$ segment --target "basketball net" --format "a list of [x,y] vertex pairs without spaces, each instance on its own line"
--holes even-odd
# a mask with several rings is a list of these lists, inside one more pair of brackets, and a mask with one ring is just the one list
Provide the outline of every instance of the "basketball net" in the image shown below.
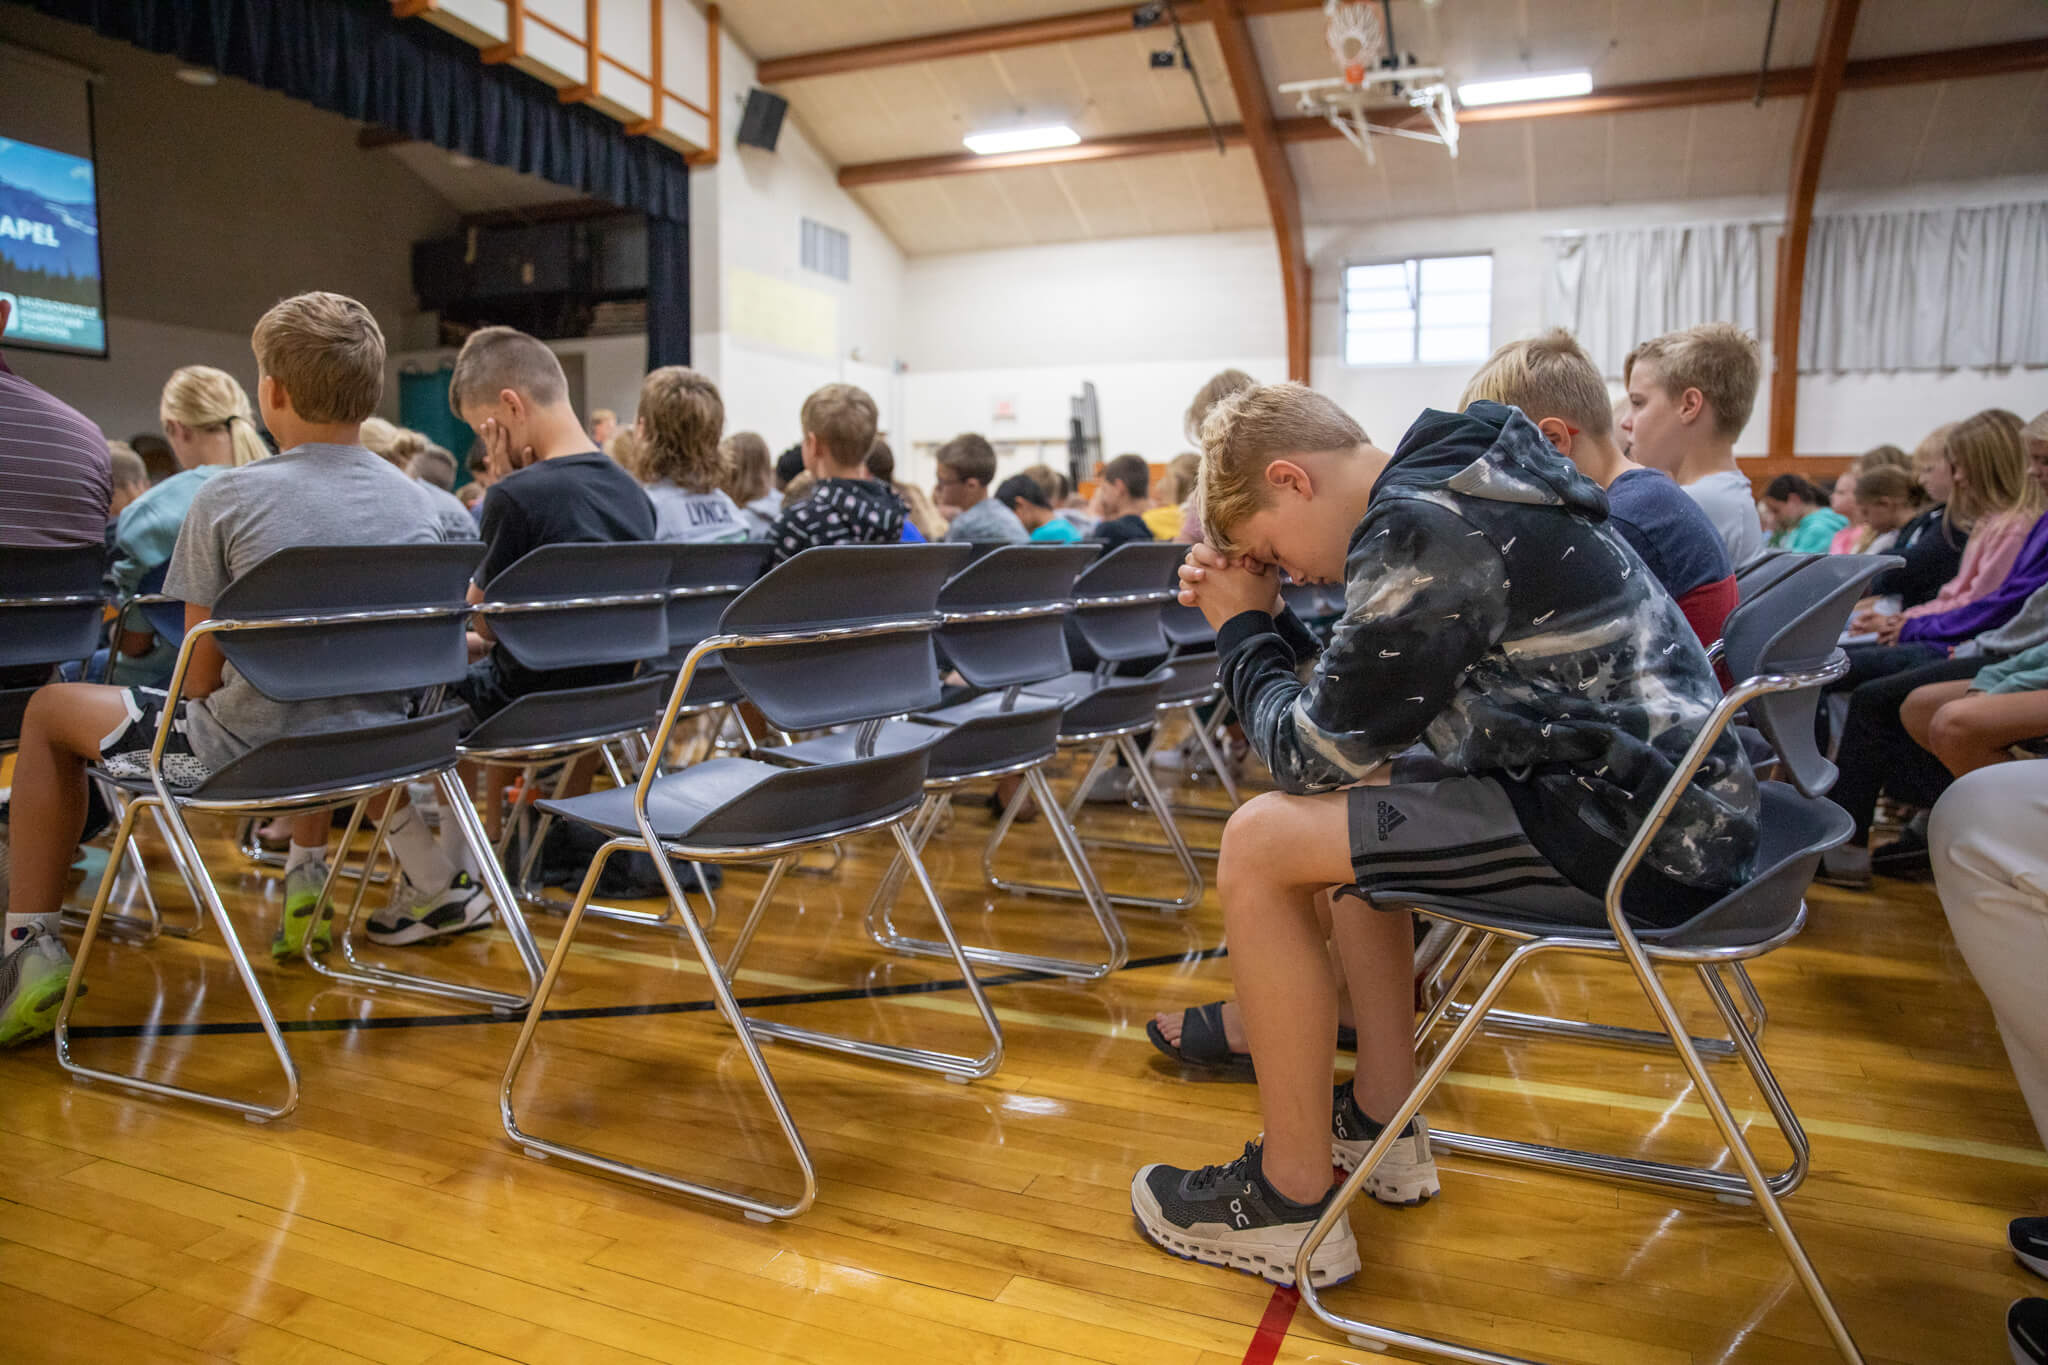
[[1361,86],[1370,70],[1377,67],[1384,50],[1384,35],[1380,12],[1371,3],[1344,3],[1340,0],[1326,0],[1326,40],[1347,84],[1354,88]]

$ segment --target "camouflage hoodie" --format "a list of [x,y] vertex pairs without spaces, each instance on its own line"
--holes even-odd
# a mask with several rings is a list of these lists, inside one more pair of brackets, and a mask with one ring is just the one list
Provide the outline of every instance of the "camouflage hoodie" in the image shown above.
[[[1403,437],[1348,545],[1344,614],[1305,685],[1295,665],[1315,652],[1313,637],[1290,615],[1244,612],[1219,631],[1222,675],[1248,735],[1285,790],[1301,793],[1340,789],[1420,739],[1442,762],[1501,781],[1531,841],[1577,886],[1599,896],[1614,865],[1720,695],[1705,654],[1680,610],[1626,542],[1608,526],[1606,494],[1558,454],[1520,410],[1479,402],[1462,415],[1426,410]],[[1737,740],[1724,734],[1652,846],[1629,891],[1630,912],[1667,923],[1690,914],[1750,875],[1757,839],[1756,783]]]

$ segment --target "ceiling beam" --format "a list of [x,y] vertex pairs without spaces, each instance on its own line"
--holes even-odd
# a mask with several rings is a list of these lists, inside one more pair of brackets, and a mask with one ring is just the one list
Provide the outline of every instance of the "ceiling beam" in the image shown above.
[[1796,139],[1784,230],[1778,242],[1779,261],[1775,297],[1769,415],[1769,454],[1774,458],[1795,455],[1798,351],[1807,250],[1815,198],[1838,96],[1843,88],[1849,49],[1862,0],[1828,0],[1816,49],[1813,76],[1803,104]]
[[1211,19],[1235,98],[1242,114],[1244,140],[1253,154],[1274,229],[1282,278],[1289,380],[1309,383],[1311,344],[1311,275],[1305,244],[1301,198],[1286,151],[1278,135],[1268,89],[1240,0],[1209,0]]
[[[1197,151],[1214,146],[1214,135],[1204,126],[1087,140],[1073,147],[995,156],[960,153],[848,165],[839,172],[839,184],[848,188],[905,180],[1031,166]],[[1748,100],[1756,95],[1757,79],[1753,72],[1736,73],[1602,87],[1583,97],[1478,107],[1459,112],[1462,125],[1671,109]],[[1848,62],[1842,71],[1840,89],[1863,90],[2048,69],[2048,40],[2032,40]],[[1276,134],[1285,144],[1333,139],[1341,135],[1325,119],[1311,116],[1275,119]],[[1801,97],[1813,87],[1813,67],[1774,70],[1765,80],[1766,98]],[[1372,121],[1383,126],[1418,126],[1421,115],[1398,108],[1374,115]],[[1228,145],[1243,146],[1246,131],[1232,123],[1221,130]],[[1249,13],[1262,0],[1239,0]]]
[[[1137,31],[1133,21],[1134,2],[1102,8],[818,51],[765,60],[758,65],[757,80],[766,85],[827,75],[994,52],[1022,47],[1142,31],[1170,32],[1164,23]],[[1244,14],[1263,14],[1322,9],[1321,0],[1237,0]],[[1176,0],[1175,10],[1182,25],[1213,20],[1218,0]]]

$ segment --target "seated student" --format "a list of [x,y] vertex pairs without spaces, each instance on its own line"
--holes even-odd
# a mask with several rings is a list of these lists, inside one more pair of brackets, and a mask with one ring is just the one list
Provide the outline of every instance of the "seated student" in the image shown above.
[[988,495],[995,484],[997,457],[989,441],[975,433],[963,433],[941,445],[936,453],[937,474],[932,497],[948,520],[945,540],[961,542],[975,541],[1023,543],[1030,535],[1014,512]]
[[1666,334],[1635,348],[1624,361],[1623,374],[1630,411],[1620,426],[1630,459],[1668,474],[1700,505],[1721,534],[1732,565],[1738,569],[1763,551],[1764,539],[1749,479],[1740,470],[1732,450],[1751,414],[1760,378],[1760,360],[1756,340],[1731,325],[1717,322]]
[[[205,621],[222,589],[265,557],[286,547],[421,543],[439,540],[435,511],[417,486],[358,443],[360,425],[379,401],[385,377],[385,340],[369,311],[351,298],[313,292],[285,300],[264,315],[253,333],[262,420],[285,448],[281,454],[216,475],[194,497],[170,564],[165,591],[185,602],[188,625]],[[70,967],[57,930],[68,868],[86,815],[86,764],[97,759],[116,771],[143,772],[157,736],[165,693],[135,688],[60,683],[37,691],[25,717],[9,815],[11,899],[5,907],[5,962],[0,964],[0,1043],[18,1043],[50,1031]],[[243,678],[210,641],[196,649],[164,755],[164,774],[173,785],[190,786],[255,747],[288,734],[402,720],[413,700],[402,693],[288,703],[266,697]],[[299,918],[289,951],[298,951],[327,870],[321,864],[329,816],[325,812],[295,821],[277,950]]]
[[818,389],[806,399],[801,412],[803,465],[814,481],[797,502],[794,479],[785,494],[785,510],[770,531],[769,568],[815,546],[841,544],[893,544],[901,541],[906,506],[891,488],[868,477],[864,460],[876,436],[877,410],[871,397],[856,386],[834,383]]
[[[456,415],[475,432],[494,480],[485,495],[480,528],[485,550],[467,595],[472,603],[486,600],[491,581],[534,549],[553,544],[638,542],[655,539],[655,509],[632,475],[593,445],[569,403],[567,380],[555,355],[544,343],[511,327],[493,326],[470,334],[457,356],[450,380],[449,403]],[[464,844],[444,837],[453,823],[445,819],[440,842],[413,806],[401,796],[393,815],[374,802],[370,814],[379,819],[404,877],[398,895],[369,918],[367,933],[374,943],[401,945],[451,937],[489,926],[492,906]],[[633,674],[632,664],[530,671],[492,642],[486,623],[473,625],[469,676],[449,692],[481,722],[528,693],[620,682]]]
[[591,412],[590,433],[590,443],[603,450],[619,429],[616,412],[607,408],[596,408]]
[[104,546],[109,567],[113,564],[117,551],[116,542],[118,523],[121,515],[151,488],[147,469],[140,457],[126,442],[109,439],[106,443],[111,479],[111,493],[104,533]]
[[1182,539],[1191,544],[1199,535],[1183,536],[1182,531],[1193,516],[1200,456],[1192,452],[1183,452],[1169,461],[1166,473],[1152,493],[1154,506],[1141,515],[1156,540],[1169,542]]
[[480,516],[482,503],[486,490],[484,484],[475,479],[455,489],[454,496],[470,513],[473,519]]
[[758,433],[747,431],[727,436],[720,442],[719,451],[725,473],[722,488],[739,508],[741,521],[747,529],[749,539],[763,540],[782,508],[782,496],[773,486],[773,465],[766,442]]
[[1835,535],[1848,527],[1848,519],[1828,506],[1829,495],[1798,474],[1784,473],[1774,478],[1764,491],[1763,502],[1778,528],[1768,541],[1770,547],[1796,553],[1827,554]]
[[1908,696],[1901,712],[1906,731],[1957,776],[2010,759],[2012,747],[2048,738],[2048,640],[2010,657],[1984,666],[1969,679],[1923,686]]
[[1147,462],[1137,454],[1124,454],[1113,458],[1104,465],[1092,506],[1099,518],[1090,539],[1113,548],[1134,541],[1150,541],[1155,537],[1141,515],[1149,505],[1150,472]]
[[1631,546],[1676,601],[1703,645],[1719,641],[1726,617],[1737,604],[1736,586],[1724,543],[1703,510],[1666,475],[1631,461],[1614,446],[1609,428],[1612,410],[1597,368],[1568,332],[1556,328],[1535,338],[1501,346],[1472,379],[1459,401],[1461,411],[1480,399],[1519,408],[1579,471],[1607,492],[1609,523]]
[[801,443],[787,449],[776,459],[774,467],[774,490],[786,498],[788,487],[796,478],[808,472]]
[[[1183,598],[1218,627],[1224,686],[1282,790],[1254,798],[1229,818],[1217,868],[1232,970],[1257,1075],[1265,1134],[1232,1163],[1190,1171],[1147,1165],[1132,1180],[1133,1207],[1145,1235],[1180,1254],[1220,1265],[1261,1257],[1266,1278],[1291,1283],[1293,1254],[1331,1196],[1333,1147],[1362,1156],[1415,1081],[1411,915],[1376,910],[1371,894],[1485,850],[1490,861],[1460,889],[1525,913],[1573,923],[1604,924],[1604,887],[1627,839],[1721,696],[1704,653],[1675,604],[1606,526],[1606,499],[1517,411],[1483,402],[1462,415],[1425,411],[1390,456],[1329,400],[1292,383],[1253,389],[1222,403],[1204,425],[1203,499],[1206,535],[1182,567]],[[1736,738],[1722,735],[1627,889],[1630,914],[1671,924],[1700,911],[1749,877],[1757,841],[1757,788]],[[1314,644],[1280,602],[1277,568],[1299,582],[1347,583],[1348,614],[1306,685],[1295,674]],[[1371,1191],[1386,1202],[1419,1202],[1439,1187],[1420,1117],[1377,1172]],[[1357,1017],[1356,1078],[1331,1092],[1338,1000],[1325,938],[1335,938]],[[1371,787],[1383,763],[1421,738],[1459,777],[1427,783]],[[1311,1268],[1319,1283],[1342,1279],[1359,1268],[1352,1230],[1341,1222]]]
[[[1894,615],[1858,614],[1851,628],[1877,634],[1881,645],[1917,643],[1922,659],[1937,658],[1959,644],[2010,619],[2022,601],[2048,577],[2048,533],[2041,511],[2048,506],[2048,441],[2029,441],[2016,415],[1993,408],[1956,424],[1946,442],[1954,491],[1952,512],[1972,527],[1956,576],[1929,601]],[[1852,673],[1831,690],[1845,690],[1874,676],[1870,654],[1851,651]]]
[[1901,529],[1891,551],[1906,562],[1881,574],[1871,585],[1871,597],[1861,606],[1886,616],[1931,600],[1957,573],[1970,528],[1951,512],[1952,476],[1945,443],[1956,424],[1945,424],[1924,438],[1915,451],[1910,472],[1929,504]]
[[411,472],[413,461],[432,444],[424,434],[397,426],[382,418],[373,416],[362,423],[362,444],[412,479],[424,492],[435,509],[442,528],[443,538],[452,541],[476,539],[475,519],[448,490],[423,480]]
[[1893,553],[1902,532],[1920,515],[1926,495],[1908,470],[1890,464],[1855,471],[1854,483],[1857,518],[1851,529],[1860,532],[1857,541],[1846,552],[1876,555]]
[[409,476],[428,486],[453,495],[458,471],[454,454],[443,447],[430,441],[413,455],[407,467]]
[[128,444],[141,458],[148,472],[149,480],[152,486],[174,476],[182,470],[173,447],[160,433],[139,433],[129,438]]
[[905,543],[933,543],[946,539],[949,524],[947,518],[923,489],[894,480],[895,462],[892,448],[879,436],[870,447],[863,463],[868,476],[892,489],[903,502],[908,510],[902,536]]
[[747,540],[748,532],[736,502],[719,486],[725,472],[719,444],[725,410],[717,387],[704,375],[682,366],[667,366],[649,373],[643,381],[634,431],[640,448],[638,473],[655,513],[655,540],[689,543],[721,543]]
[[1023,477],[1031,479],[1043,492],[1056,517],[1072,525],[1081,539],[1091,535],[1096,523],[1085,505],[1085,501],[1077,498],[1067,475],[1045,464],[1038,464],[1021,471]]
[[1056,515],[1044,487],[1026,474],[1017,474],[1003,481],[993,493],[994,500],[1012,511],[1028,532],[1031,543],[1074,543],[1082,538],[1073,523]]

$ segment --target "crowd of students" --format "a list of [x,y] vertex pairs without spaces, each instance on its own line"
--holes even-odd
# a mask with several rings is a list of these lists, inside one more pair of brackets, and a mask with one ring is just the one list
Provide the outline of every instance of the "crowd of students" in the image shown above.
[[[827,384],[801,406],[802,441],[776,461],[755,432],[728,433],[717,385],[682,366],[648,374],[630,426],[603,412],[583,424],[550,348],[508,327],[475,332],[456,359],[449,400],[478,443],[464,487],[453,454],[375,417],[386,372],[382,332],[360,303],[318,292],[283,301],[256,325],[257,401],[218,369],[179,369],[161,397],[163,438],[179,472],[152,482],[143,459],[55,399],[0,370],[0,545],[104,545],[110,594],[130,592],[155,573],[196,624],[235,577],[283,546],[482,541],[470,600],[530,550],[570,542],[764,540],[771,567],[819,544],[1189,541],[1181,595],[1217,628],[1223,690],[1276,785],[1229,820],[1217,872],[1237,999],[1153,1019],[1153,1043],[1187,1066],[1257,1074],[1266,1133],[1234,1161],[1195,1170],[1149,1165],[1133,1179],[1133,1205],[1148,1236],[1179,1253],[1278,1275],[1330,1194],[1331,1157],[1354,1164],[1414,1083],[1410,917],[1373,911],[1374,888],[1443,884],[1543,918],[1595,924],[1618,855],[1721,694],[1707,651],[1737,603],[1736,570],[1770,550],[1898,555],[1853,620],[1834,740],[1856,839],[1826,860],[1830,880],[1931,870],[1965,955],[1990,994],[2034,1117],[2048,1131],[2048,1030],[2036,1001],[2048,967],[2048,865],[2038,851],[2048,760],[2014,757],[2048,731],[2048,419],[1987,410],[1935,429],[1910,456],[1890,445],[1868,453],[1828,491],[1789,473],[1756,495],[1733,455],[1761,378],[1756,342],[1728,325],[1701,326],[1646,341],[1627,358],[1618,405],[1586,353],[1563,331],[1505,345],[1474,375],[1454,412],[1427,411],[1387,450],[1324,395],[1226,370],[1195,396],[1186,425],[1202,452],[1176,458],[1158,484],[1138,455],[1109,459],[1087,500],[1043,465],[999,481],[992,444],[966,433],[939,447],[931,497],[899,484],[868,393]],[[80,682],[44,685],[27,707],[7,814],[0,1043],[47,1033],[69,967],[58,924],[68,865],[88,821],[87,763],[137,769],[157,735],[172,645],[123,630]],[[1704,762],[1627,890],[1626,910],[1648,924],[1679,923],[1745,883],[1759,842],[1757,773],[1732,734]],[[201,643],[164,751],[167,777],[186,786],[286,733],[392,719],[404,697],[285,704],[262,695]],[[373,940],[401,945],[465,933],[491,922],[471,851],[400,801],[378,817],[403,871],[400,890],[368,926]],[[618,669],[525,670],[477,625],[458,699],[480,720],[534,690],[612,681]],[[327,816],[289,820],[285,907],[272,949],[282,961],[301,950],[326,873]],[[1425,1122],[1415,1119],[1374,1178],[1375,1197],[1410,1204],[1439,1190]],[[1325,646],[1284,607],[1282,579],[1343,586],[1345,614]],[[1319,1280],[1356,1269],[1357,1245],[1342,1224],[1317,1254]],[[1906,821],[1894,844],[1871,852],[1878,802],[1889,793]],[[1356,1040],[1355,1079],[1329,1089],[1339,1034]]]

